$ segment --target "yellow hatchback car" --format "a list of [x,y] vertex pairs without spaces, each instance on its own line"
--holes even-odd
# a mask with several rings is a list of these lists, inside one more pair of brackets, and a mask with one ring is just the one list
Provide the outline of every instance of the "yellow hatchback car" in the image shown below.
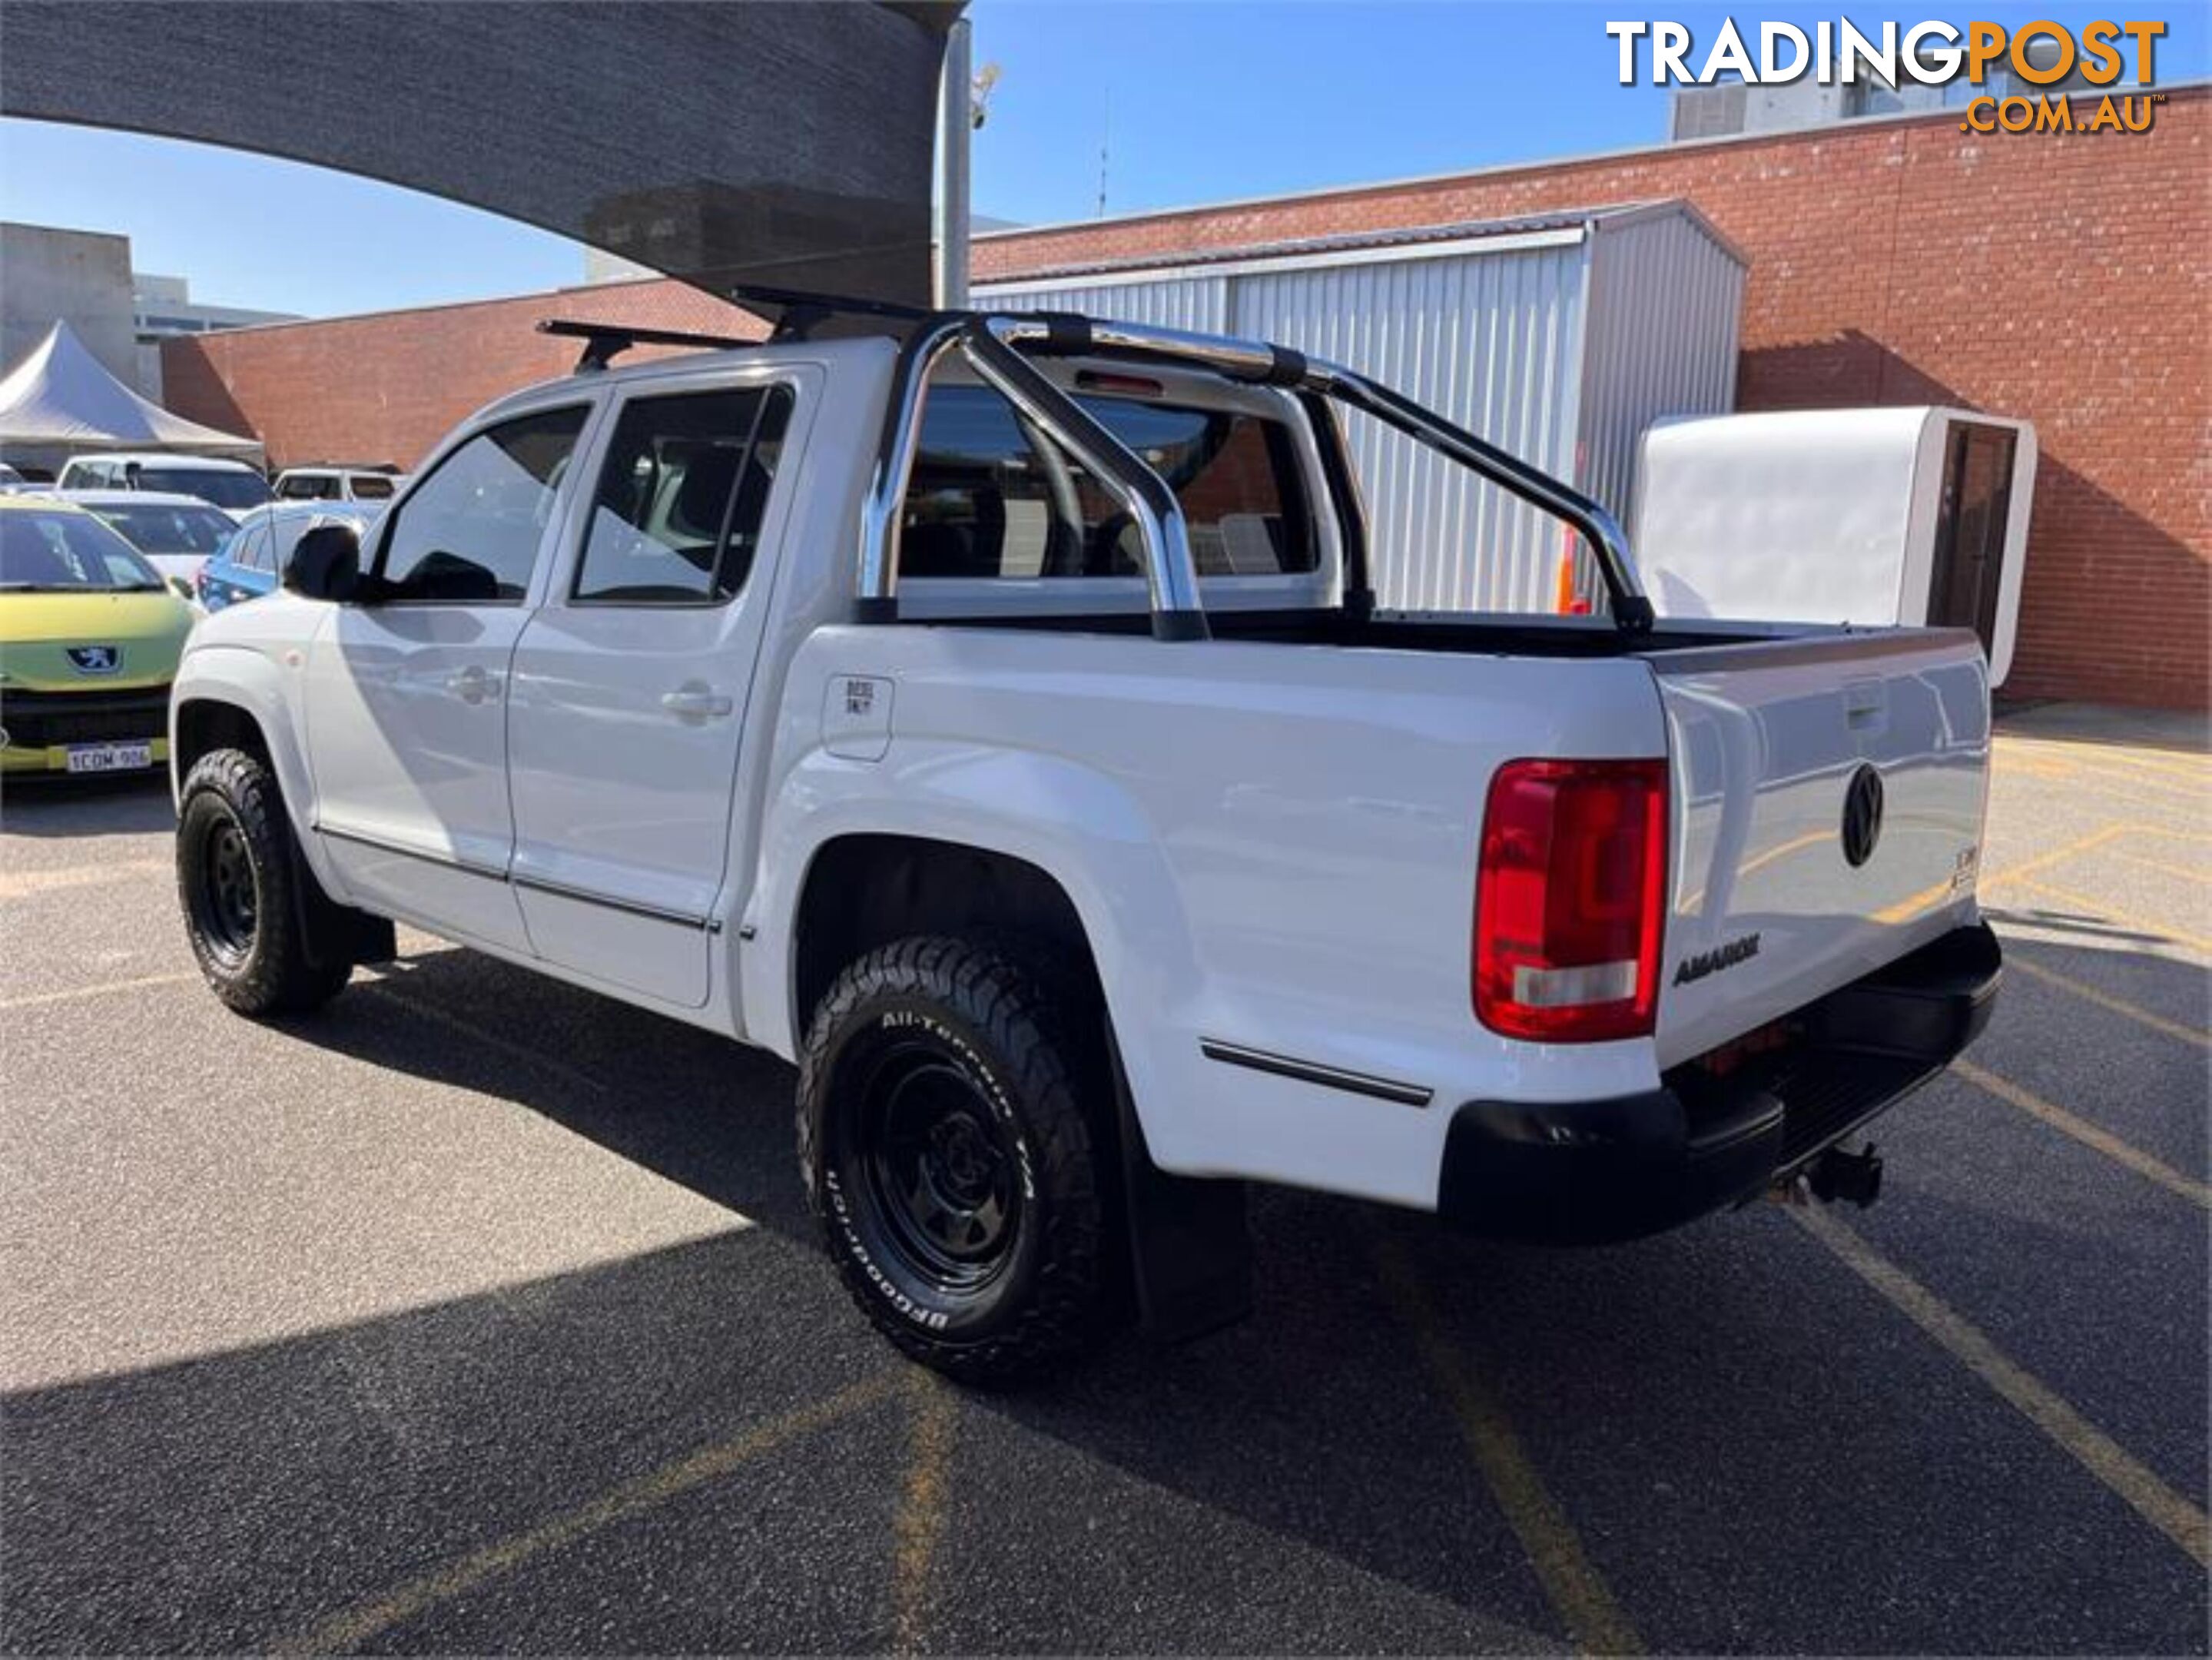
[[194,615],[150,564],[105,522],[82,508],[35,496],[0,496],[0,775],[112,774],[166,764],[168,691]]

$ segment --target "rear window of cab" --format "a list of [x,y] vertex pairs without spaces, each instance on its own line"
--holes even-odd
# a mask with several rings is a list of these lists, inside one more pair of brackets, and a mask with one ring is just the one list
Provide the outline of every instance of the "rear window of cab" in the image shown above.
[[[900,571],[902,578],[1015,578],[1139,577],[1144,570],[1142,543],[1133,520],[1078,462],[1036,429],[993,387],[947,384],[932,387],[926,401],[920,442],[902,513]],[[1249,412],[1080,393],[1075,399],[1173,487],[1184,511],[1194,563],[1200,577],[1273,576],[1312,573],[1321,559],[1294,437],[1285,423]]]

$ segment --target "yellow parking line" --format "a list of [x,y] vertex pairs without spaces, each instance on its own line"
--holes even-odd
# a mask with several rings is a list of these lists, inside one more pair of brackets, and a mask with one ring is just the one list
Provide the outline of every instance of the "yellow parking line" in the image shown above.
[[2212,883],[2212,870],[2184,866],[2150,858],[2116,847],[2111,849],[2111,855],[2130,863],[2138,865],[2166,875],[2200,884]]
[[1572,1524],[1547,1489],[1497,1402],[1444,1337],[1410,1267],[1396,1246],[1385,1242],[1376,1246],[1376,1263],[1394,1310],[1411,1331],[1425,1363],[1453,1409],[1469,1453],[1525,1552],[1551,1603],[1578,1648],[1586,1653],[1626,1655],[1642,1652],[1640,1639],[1591,1563]]
[[[2122,763],[2165,774],[2212,781],[2212,758],[2180,751],[2154,756],[2134,751],[2100,746],[2093,750],[2094,759],[2105,763]],[[2082,745],[2000,736],[1997,741],[2000,752],[2025,748],[2037,755],[2078,760]]]
[[2132,833],[2185,842],[2201,846],[2212,844],[2212,836],[2163,826],[2136,823],[2126,827]]
[[2113,823],[2020,864],[1981,877],[1978,885],[1987,887],[2003,882],[2020,879],[2125,836],[2135,828],[2131,824]]
[[2005,960],[2007,972],[2017,971],[2053,985],[2085,1000],[2134,1020],[2154,1031],[2204,1047],[2212,1048],[2212,1036],[2172,1020],[2057,971],[2013,955]]
[[1788,1213],[1865,1281],[2103,1485],[2203,1566],[2212,1566],[2212,1523],[2202,1510],[2171,1488],[2052,1390],[2005,1355],[1986,1335],[1831,1213],[1817,1207],[1792,1207]]
[[2154,921],[2110,905],[2103,899],[2018,874],[2010,877],[2029,889],[2081,909],[2083,914],[2095,920],[2126,924],[2151,937],[2212,954],[2212,939],[2173,927],[2162,921]]
[[919,1653],[925,1635],[933,1567],[945,1526],[956,1406],[951,1392],[930,1372],[917,1370],[908,1465],[902,1500],[894,1522],[895,1550],[892,1583],[893,1651],[902,1656]]
[[0,1000],[1,1012],[105,996],[200,980],[202,976],[196,971],[156,975],[29,995]]
[[803,1408],[617,1486],[586,1504],[470,1554],[430,1573],[342,1611],[294,1642],[277,1645],[280,1654],[321,1654],[353,1650],[412,1618],[553,1550],[559,1549],[703,1485],[720,1480],[754,1459],[889,1397],[901,1383],[901,1371],[879,1374],[813,1405]]
[[[2023,879],[2029,873],[2077,856],[2127,834],[2128,826],[2114,823],[2014,867],[1978,877],[1976,891],[1984,891],[2006,882]],[[1957,891],[1954,878],[1942,880],[1875,913],[1874,920],[1887,926],[1908,921]]]
[[0,872],[0,900],[21,898],[50,891],[104,884],[152,873],[167,874],[174,869],[171,862],[165,860],[123,860],[104,864]]
[[2039,776],[2084,777],[2112,780],[2157,793],[2201,800],[2203,793],[2202,786],[2178,781],[2179,776],[2185,775],[2211,782],[2212,778],[2202,774],[2176,775],[2160,771],[2146,772],[2113,765],[2110,757],[2055,756],[2044,751],[2027,755],[1999,750],[1999,763],[2016,772]]
[[1998,771],[1999,780],[2049,779],[2085,788],[2094,787],[2100,805],[2124,804],[2133,808],[2164,812],[2174,811],[2178,803],[2171,795],[2143,794],[2120,787],[2116,776],[2127,782],[2150,785],[2150,780],[2136,780],[2131,775],[2101,775],[2094,777],[2085,776],[2078,769],[2061,764],[2032,763],[2025,765],[2017,763]]
[[2212,1189],[2100,1128],[1962,1057],[1952,1062],[1954,1071],[1971,1083],[2193,1203],[2212,1210]]

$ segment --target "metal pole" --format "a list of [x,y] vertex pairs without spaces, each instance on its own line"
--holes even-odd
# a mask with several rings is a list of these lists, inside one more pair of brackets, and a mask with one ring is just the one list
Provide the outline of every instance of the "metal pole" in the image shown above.
[[964,308],[968,303],[969,256],[969,162],[972,128],[971,24],[964,16],[953,23],[946,34],[940,90],[935,210],[936,258],[933,287],[936,306],[941,309]]

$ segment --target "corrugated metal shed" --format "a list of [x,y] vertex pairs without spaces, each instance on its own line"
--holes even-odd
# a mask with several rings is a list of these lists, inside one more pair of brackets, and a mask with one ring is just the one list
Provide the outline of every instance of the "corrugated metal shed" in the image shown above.
[[[1659,416],[1727,413],[1732,409],[1745,261],[1688,203],[1663,202],[1275,245],[1167,264],[1102,266],[976,289],[975,301],[1012,309],[1053,309],[1274,341],[1342,362],[1401,390],[1485,438],[1577,483],[1628,522],[1636,454],[1643,431]],[[1355,415],[1346,427],[1372,520],[1379,602],[1403,609],[1550,610],[1564,534],[1553,522],[1395,433]],[[1583,569],[1583,592],[1602,593],[1592,570]]]

